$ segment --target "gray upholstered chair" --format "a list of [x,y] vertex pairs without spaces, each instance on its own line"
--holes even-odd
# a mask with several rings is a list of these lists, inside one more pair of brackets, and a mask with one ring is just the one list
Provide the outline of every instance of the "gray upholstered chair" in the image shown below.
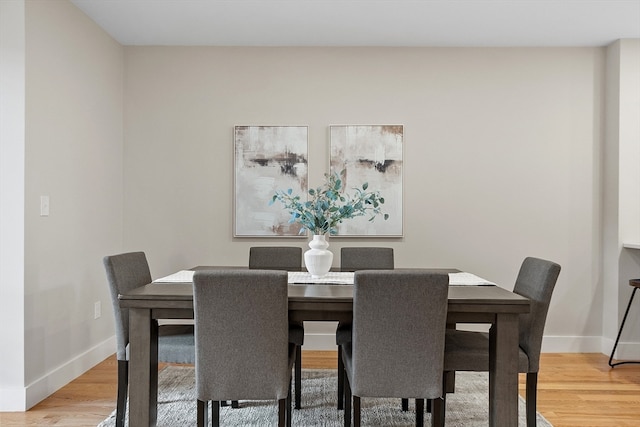
[[229,400],[278,400],[278,426],[290,425],[291,414],[290,410],[291,372],[297,347],[290,343],[288,337],[288,286],[287,273],[283,271],[253,270],[202,270],[194,273],[194,316],[195,320],[197,419],[198,426],[208,425],[208,402],[212,400],[213,426],[219,426],[219,402]]
[[383,247],[343,247],[341,250],[340,271],[354,271],[366,269],[394,269],[394,255],[393,248]]
[[[341,249],[341,271],[354,271],[367,269],[374,270],[394,270],[394,255],[393,248],[383,247],[345,247]],[[344,344],[351,342],[351,324],[339,322],[336,331],[336,343],[338,347],[338,410],[343,409],[344,397],[344,369],[342,363],[342,350]],[[402,404],[404,409],[408,408],[408,401],[405,399]]]
[[[119,294],[147,284],[152,281],[148,263],[144,252],[134,252],[104,257],[103,261],[109,286],[111,299],[114,311],[117,349],[116,355],[118,363],[118,383],[116,417],[116,426],[120,427],[124,425],[128,388],[129,332],[129,316],[128,309],[121,309],[118,300]],[[163,325],[158,328],[158,360],[162,362],[193,364],[195,360],[194,333],[193,325]]]
[[[297,271],[302,270],[302,249],[299,247],[277,246],[279,247],[251,247],[249,257],[249,269],[255,269]],[[304,343],[304,327],[302,322],[297,323],[291,322],[289,336],[290,342],[297,346],[294,378],[295,384],[295,396],[294,400],[296,409],[301,409],[301,352],[301,347]]]
[[[542,340],[548,309],[554,288],[561,269],[560,265],[553,262],[536,258],[528,257],[523,261],[514,287],[513,292],[531,300],[530,313],[520,315],[519,322],[519,353],[518,368],[520,373],[526,373],[526,415],[528,427],[535,427],[536,421],[537,380]],[[489,337],[488,333],[454,330],[449,329],[446,334],[445,357],[445,371],[477,371],[484,372],[489,370]]]
[[302,268],[302,248],[298,247],[281,246],[261,247],[251,247],[249,254],[249,269],[256,269],[281,270],[290,271],[300,271]]
[[449,278],[447,274],[432,273],[424,270],[392,270],[378,271],[366,270],[355,272],[353,303],[353,333],[352,342],[345,344],[342,353],[346,376],[344,425],[349,427],[351,418],[351,397],[353,397],[353,422],[355,427],[360,427],[360,397],[407,397],[416,399],[416,426],[422,426],[424,417],[424,399],[431,401],[432,425],[443,425],[443,364]]

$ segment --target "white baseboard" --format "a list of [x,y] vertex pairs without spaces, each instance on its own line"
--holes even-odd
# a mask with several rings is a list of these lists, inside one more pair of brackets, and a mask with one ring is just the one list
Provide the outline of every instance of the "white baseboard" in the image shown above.
[[6,388],[0,389],[0,412],[5,412],[26,411],[49,396],[53,393],[90,369],[114,353],[116,348],[115,335],[98,344],[92,348],[23,388]]
[[602,353],[604,354],[611,349],[605,350],[601,336],[543,336],[542,351],[544,353]]
[[314,350],[319,351],[330,350],[337,351],[336,338],[335,332],[323,334],[324,333],[305,333],[304,344],[302,350]]
[[0,387],[0,412],[23,412],[29,409],[25,407],[26,397],[26,389],[22,387],[21,388],[15,387],[12,388],[8,387]]
[[[640,343],[634,342],[619,342],[614,355],[614,359],[617,361],[640,361]],[[615,341],[607,339],[605,344],[607,352],[603,351],[603,353],[610,354],[613,348]],[[605,340],[603,338],[603,343]]]
[[[542,352],[549,353],[600,353],[609,355],[613,347],[614,341],[598,336],[545,336],[543,339]],[[330,333],[319,333],[305,334],[305,342],[302,350],[337,350],[335,342],[335,332]],[[627,359],[640,360],[640,343],[619,342],[616,354],[620,359]]]

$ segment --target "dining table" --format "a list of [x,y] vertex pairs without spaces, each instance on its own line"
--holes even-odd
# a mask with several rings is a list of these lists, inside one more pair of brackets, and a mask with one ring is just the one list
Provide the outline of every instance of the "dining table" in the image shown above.
[[[155,426],[157,418],[158,374],[158,319],[193,319],[193,290],[192,277],[193,271],[211,269],[242,269],[246,267],[199,266],[173,274],[171,280],[153,282],[119,295],[120,306],[129,310],[129,338],[130,346],[129,369],[129,426]],[[494,284],[472,286],[467,283],[456,284],[449,282],[447,322],[449,326],[461,323],[489,324],[490,350],[489,383],[489,425],[493,427],[514,427],[518,425],[518,322],[520,314],[528,313],[530,309],[530,300]],[[348,322],[352,321],[353,299],[353,285],[330,280],[319,280],[307,275],[308,279],[297,281],[291,279],[288,288],[288,301],[289,319],[293,321],[331,321]],[[451,274],[462,273],[457,269],[423,268],[428,271]]]

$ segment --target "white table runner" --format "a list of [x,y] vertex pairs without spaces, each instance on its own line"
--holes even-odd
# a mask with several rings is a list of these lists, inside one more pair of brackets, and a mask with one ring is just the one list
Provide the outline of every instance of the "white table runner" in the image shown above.
[[195,271],[191,270],[182,270],[167,276],[155,280],[152,282],[163,283],[181,283],[192,282]]
[[342,284],[353,285],[354,281],[354,272],[328,272],[324,277],[314,279],[310,273],[306,272],[288,272],[288,284]]
[[[331,272],[319,279],[313,279],[310,273],[306,272],[288,272],[288,284],[354,284],[354,272]],[[457,273],[449,273],[450,286],[492,286],[496,284],[471,273],[463,272]],[[154,280],[157,283],[185,283],[192,282],[195,271],[191,270],[182,270],[170,275]]]
[[[354,272],[331,272],[319,279],[312,279],[311,274],[307,272],[288,272],[288,283],[293,284],[311,284],[315,283],[320,284],[353,284]],[[192,282],[195,271],[191,270],[182,270],[170,275],[154,280],[155,283],[183,283]]]
[[449,286],[495,286],[495,283],[489,281],[473,274],[465,272],[461,272],[457,273],[449,273]]

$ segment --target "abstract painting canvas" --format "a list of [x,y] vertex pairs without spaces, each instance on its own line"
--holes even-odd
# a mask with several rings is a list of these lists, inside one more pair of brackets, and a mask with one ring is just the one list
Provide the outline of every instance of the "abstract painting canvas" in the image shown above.
[[276,237],[280,236],[293,237],[306,237],[306,234],[299,235],[300,225],[289,223],[290,214],[277,204],[268,205],[276,190],[286,190],[290,188],[297,194],[306,194],[308,186],[307,166],[308,162],[308,128],[304,126],[235,126],[234,133],[235,155],[235,192],[234,237]]
[[345,171],[343,177],[346,191],[350,194],[353,188],[360,188],[366,182],[370,191],[378,191],[385,200],[382,211],[390,215],[386,222],[381,216],[377,216],[374,221],[369,221],[369,217],[365,216],[346,221],[339,226],[337,236],[372,237],[399,237],[403,235],[403,125],[335,125],[330,127],[330,166],[332,172]]

